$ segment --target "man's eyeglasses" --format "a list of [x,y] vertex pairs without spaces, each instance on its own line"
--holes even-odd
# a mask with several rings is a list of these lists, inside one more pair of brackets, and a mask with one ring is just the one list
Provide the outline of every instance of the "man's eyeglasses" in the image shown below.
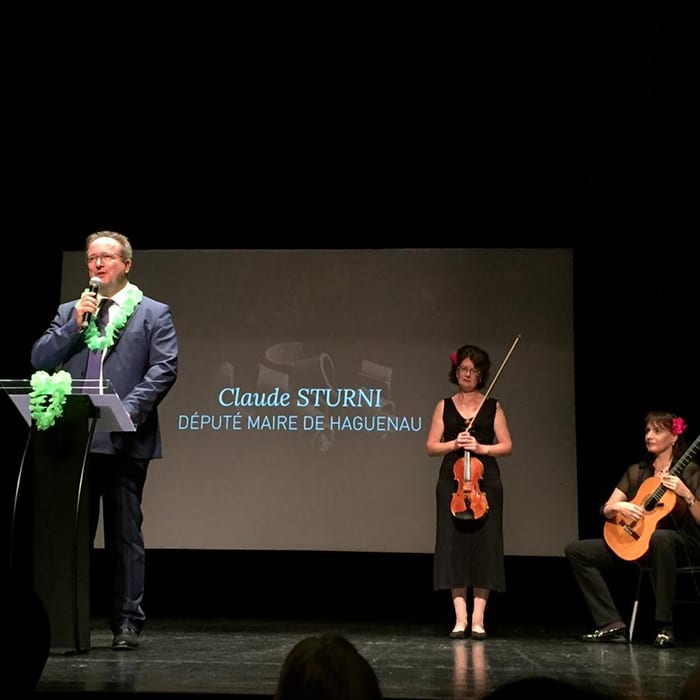
[[109,253],[98,255],[91,255],[87,257],[87,264],[96,264],[98,260],[101,260],[103,264],[108,264],[120,258],[119,256]]
[[476,368],[464,367],[459,367],[455,368],[457,372],[465,375],[469,375],[471,374],[478,375],[480,374],[480,370]]

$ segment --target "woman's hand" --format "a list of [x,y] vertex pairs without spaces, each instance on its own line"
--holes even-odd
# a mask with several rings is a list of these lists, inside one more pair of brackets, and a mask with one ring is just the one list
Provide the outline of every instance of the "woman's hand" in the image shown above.
[[661,482],[666,489],[672,491],[682,498],[686,500],[693,497],[693,493],[678,476],[674,476],[668,473],[664,473],[661,477]]
[[624,516],[635,522],[636,522],[645,515],[645,509],[641,506],[628,501],[621,501],[616,504],[617,513]]
[[486,451],[486,446],[481,445],[469,431],[466,430],[458,434],[456,441],[457,449],[467,450],[475,454],[484,454]]

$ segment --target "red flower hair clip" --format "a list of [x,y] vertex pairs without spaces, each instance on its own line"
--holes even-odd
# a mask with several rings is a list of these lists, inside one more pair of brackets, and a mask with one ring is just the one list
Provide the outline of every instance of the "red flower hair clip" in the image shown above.
[[677,417],[672,420],[671,434],[678,436],[684,433],[687,428],[687,424],[682,417]]
[[457,365],[458,359],[457,353],[456,352],[452,352],[450,355],[450,358],[452,365]]

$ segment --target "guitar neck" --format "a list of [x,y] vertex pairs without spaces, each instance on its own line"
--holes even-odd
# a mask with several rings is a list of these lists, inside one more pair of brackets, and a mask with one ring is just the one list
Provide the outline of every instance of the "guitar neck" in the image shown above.
[[700,436],[698,436],[692,444],[669,470],[669,474],[675,476],[679,475],[692,460],[697,451],[700,449]]

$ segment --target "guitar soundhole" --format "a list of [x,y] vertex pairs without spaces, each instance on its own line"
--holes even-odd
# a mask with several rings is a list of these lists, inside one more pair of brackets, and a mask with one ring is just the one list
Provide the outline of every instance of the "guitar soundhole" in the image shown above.
[[644,507],[647,512],[651,512],[662,505],[662,503],[650,496],[644,503]]

